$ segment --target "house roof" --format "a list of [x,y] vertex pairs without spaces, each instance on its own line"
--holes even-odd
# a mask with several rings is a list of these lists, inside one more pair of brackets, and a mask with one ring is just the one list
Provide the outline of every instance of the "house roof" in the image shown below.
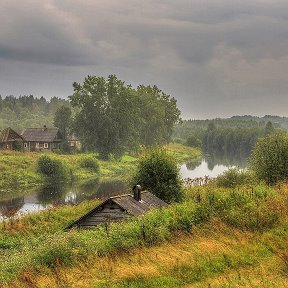
[[19,134],[9,127],[5,129],[1,131],[0,132],[0,143],[1,143],[5,142],[4,143],[17,140],[23,140],[23,139]]
[[31,142],[35,141],[44,142],[52,142],[56,140],[59,140],[58,136],[59,130],[58,128],[49,128],[43,127],[45,128],[29,128],[24,130],[21,135],[26,140],[24,141]]
[[125,210],[130,214],[134,216],[138,216],[154,208],[159,208],[166,207],[169,205],[151,193],[147,191],[143,191],[142,193],[141,191],[141,201],[139,201],[135,200],[133,196],[130,194],[119,196],[111,197],[110,199],[121,207]]
[[126,212],[132,216],[138,216],[143,214],[154,208],[163,208],[168,207],[168,204],[151,193],[147,191],[143,191],[141,194],[141,202],[134,199],[133,195],[129,194],[111,197],[106,200],[94,208],[86,214],[68,226],[66,229],[72,228],[83,220],[90,216],[94,215],[94,212],[98,211],[100,207],[107,203],[108,201],[112,201],[122,208]]

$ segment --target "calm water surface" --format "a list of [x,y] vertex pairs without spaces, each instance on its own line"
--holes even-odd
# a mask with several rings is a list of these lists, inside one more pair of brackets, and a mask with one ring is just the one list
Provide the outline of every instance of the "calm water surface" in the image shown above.
[[35,188],[31,191],[27,191],[24,196],[9,199],[0,201],[0,218],[7,218],[16,217],[31,212],[35,212],[52,207],[64,205],[78,204],[85,200],[98,199],[104,199],[108,197],[129,193],[129,189],[127,184],[119,180],[100,182],[97,180],[92,180],[79,184],[68,184],[60,183],[51,185],[50,184]]
[[234,166],[219,165],[215,165],[211,170],[211,166],[210,169],[206,160],[202,160],[199,166],[196,167],[192,169],[190,168],[189,170],[189,165],[183,163],[180,167],[180,173],[182,178],[194,178],[208,176],[212,178],[216,177],[220,174],[221,174],[225,171]]
[[[25,191],[25,196],[18,197],[0,201],[0,219],[15,217],[31,212],[35,212],[52,207],[56,207],[62,205],[77,204],[85,200],[98,199],[105,199],[112,196],[129,193],[130,189],[125,183],[119,180],[101,182],[98,180],[93,179],[83,183],[66,184],[60,183],[51,185],[50,184],[35,188],[30,191]],[[240,161],[233,159],[207,156],[200,160],[180,165],[181,178],[194,178],[208,176],[214,178],[231,167],[237,167],[244,168],[246,164],[245,158]]]

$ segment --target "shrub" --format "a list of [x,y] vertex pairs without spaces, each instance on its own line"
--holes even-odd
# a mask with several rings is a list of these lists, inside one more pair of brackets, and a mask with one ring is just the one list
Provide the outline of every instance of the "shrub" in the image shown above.
[[258,178],[265,181],[267,184],[272,185],[276,184],[279,181],[284,180],[288,178],[288,134],[283,132],[281,133],[272,134],[258,140],[250,158],[250,167],[255,173]]
[[174,201],[179,202],[183,197],[183,193],[179,173],[179,169],[175,160],[172,156],[168,154],[166,150],[162,148],[154,148],[145,150],[144,149],[144,153],[140,156],[136,173],[133,179],[133,184],[140,184],[143,188],[148,190],[154,194],[161,199],[169,203],[174,202]]
[[252,184],[255,182],[255,178],[252,173],[247,171],[241,170],[234,168],[230,168],[230,169],[224,172],[220,175],[218,176],[216,180],[216,184],[221,187],[229,188],[233,188],[239,185],[248,184]]
[[38,158],[37,166],[40,173],[47,177],[58,178],[62,178],[66,176],[66,170],[63,164],[60,160],[53,158],[47,155],[43,155]]
[[87,155],[82,157],[80,163],[80,167],[91,171],[92,172],[98,173],[100,169],[99,163],[96,158],[90,155]]

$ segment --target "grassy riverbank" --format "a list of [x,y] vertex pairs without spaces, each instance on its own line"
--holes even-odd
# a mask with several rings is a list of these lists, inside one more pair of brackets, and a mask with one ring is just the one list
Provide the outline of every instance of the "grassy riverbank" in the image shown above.
[[[36,185],[42,184],[45,180],[43,176],[37,172],[37,160],[43,154],[39,153],[2,152],[0,154],[0,200],[4,200],[12,195],[20,195],[25,193],[25,189],[30,188]],[[68,171],[67,181],[81,180],[98,177],[102,179],[120,179],[127,180],[134,171],[137,160],[137,156],[124,155],[120,160],[112,159],[105,161],[98,160],[100,165],[100,173],[95,173],[88,169],[81,167],[81,161],[87,154],[66,155],[54,154],[50,153],[51,157],[61,161]],[[182,162],[188,159],[196,159],[201,157],[201,153],[200,150],[177,144],[171,144],[166,146],[169,152],[176,156],[178,161]]]
[[220,188],[213,183],[205,187],[186,188],[186,200],[161,211],[157,210],[126,223],[112,224],[108,231],[101,227],[91,231],[75,231],[63,232],[64,227],[97,203],[85,203],[75,206],[46,211],[22,218],[13,223],[1,224],[0,257],[0,280],[9,287],[188,287],[232,287],[281,287],[286,282],[288,250],[286,245],[288,234],[288,185],[283,184],[273,188],[261,184],[250,187],[243,186],[228,189]]

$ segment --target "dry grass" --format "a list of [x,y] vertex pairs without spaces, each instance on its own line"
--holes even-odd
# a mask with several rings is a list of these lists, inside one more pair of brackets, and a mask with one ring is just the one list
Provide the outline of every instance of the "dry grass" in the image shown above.
[[[51,287],[49,288],[64,287],[78,288],[85,287],[111,287],[113,282],[116,288],[118,284],[126,280],[154,278],[167,274],[167,272],[176,273],[178,267],[188,266],[192,268],[197,264],[199,259],[208,258],[212,258],[218,255],[237,255],[239,249],[245,249],[253,242],[258,241],[251,232],[245,232],[229,228],[221,223],[217,222],[210,226],[205,226],[194,230],[192,234],[184,234],[180,235],[171,243],[167,243],[153,247],[144,247],[133,249],[129,254],[125,253],[118,253],[114,255],[95,259],[85,263],[79,263],[76,268],[70,268],[64,267],[60,264],[55,268],[40,275],[35,274],[23,273],[21,279],[9,284],[4,288],[13,287],[17,288],[24,287]],[[228,270],[214,278],[210,278],[184,287],[210,287],[223,287],[229,283],[238,283],[235,287],[241,283],[249,280],[251,271],[253,280],[256,284],[260,281],[262,276],[270,269],[261,263],[260,267],[241,268],[236,271],[232,269]],[[281,283],[284,278],[278,273],[278,278],[277,283]],[[275,278],[271,272],[270,274],[271,281]]]

